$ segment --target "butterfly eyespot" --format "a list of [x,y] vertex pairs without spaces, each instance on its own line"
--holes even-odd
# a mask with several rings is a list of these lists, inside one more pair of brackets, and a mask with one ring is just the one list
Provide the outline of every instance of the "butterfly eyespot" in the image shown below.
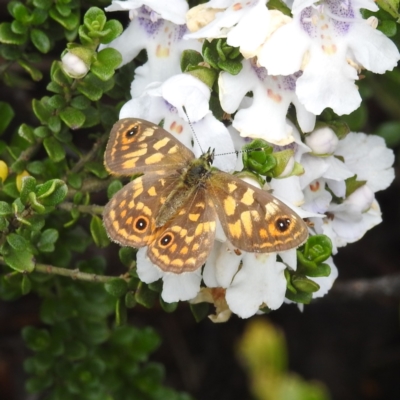
[[139,217],[135,220],[134,225],[134,227],[136,230],[141,232],[142,231],[146,230],[149,224],[149,220],[147,218],[143,217]]
[[160,238],[159,242],[160,246],[165,247],[169,246],[173,241],[174,237],[169,233],[166,234]]
[[139,131],[139,127],[140,126],[136,125],[134,126],[127,131],[125,135],[126,137],[127,138],[131,138],[136,135]]
[[277,229],[281,232],[284,232],[288,230],[291,222],[290,218],[280,218],[276,220],[275,225]]

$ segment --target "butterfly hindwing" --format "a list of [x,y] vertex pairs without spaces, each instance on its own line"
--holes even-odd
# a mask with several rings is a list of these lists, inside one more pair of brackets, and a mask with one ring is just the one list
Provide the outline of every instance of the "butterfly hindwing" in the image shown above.
[[105,153],[105,165],[108,171],[116,175],[120,175],[131,176],[138,173],[145,173],[157,171],[160,175],[167,175],[172,170],[177,170],[183,165],[187,164],[194,156],[192,152],[171,134],[162,128],[145,120],[130,118],[119,120],[114,126],[110,134],[110,138]]
[[240,250],[251,252],[272,252],[283,251],[298,246],[304,242],[309,234],[306,223],[286,205],[267,192],[253,186],[232,175],[214,169],[213,174],[208,183],[208,193],[215,205],[220,222],[229,241]]
[[176,186],[180,176],[176,173],[164,178],[150,173],[139,177],[129,183],[116,193],[110,201],[105,207],[103,214],[104,223],[109,236],[115,241],[124,246],[141,247],[148,245],[153,240],[156,229],[156,217],[168,193]]
[[204,264],[214,243],[216,224],[216,211],[204,188],[199,188],[190,195],[175,216],[164,226],[160,228],[156,235],[156,239],[149,244],[148,253],[149,258],[163,270],[169,272],[178,273],[194,271]]

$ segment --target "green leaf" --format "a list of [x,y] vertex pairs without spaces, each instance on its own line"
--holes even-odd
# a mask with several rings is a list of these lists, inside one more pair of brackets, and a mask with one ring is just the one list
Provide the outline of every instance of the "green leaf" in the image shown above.
[[316,264],[324,262],[327,258],[331,256],[332,252],[332,243],[329,237],[325,235],[321,234],[322,235],[314,235],[309,237],[304,247],[304,251],[297,250],[297,256],[301,264],[311,267],[315,266]]
[[9,224],[8,220],[3,216],[0,216],[0,231],[3,232],[8,228]]
[[24,70],[30,74],[31,78],[35,81],[39,81],[41,80],[43,76],[40,70],[35,67],[30,63],[24,60],[20,59],[19,58],[18,63]]
[[384,138],[387,145],[387,146],[392,148],[398,146],[400,143],[400,122],[394,121],[389,121],[391,122],[382,123],[384,124],[380,125],[376,133],[380,136]]
[[16,271],[21,272],[33,272],[35,265],[35,260],[33,254],[26,250],[16,250],[11,248],[8,253],[4,255],[4,259],[7,265]]
[[160,304],[162,308],[165,312],[170,313],[174,312],[177,308],[178,306],[178,302],[168,303],[163,300],[161,296],[160,298]]
[[92,101],[97,101],[102,97],[103,93],[103,92],[102,88],[98,86],[95,78],[92,74],[88,74],[83,79],[78,82],[77,89],[78,91]]
[[116,68],[120,65],[122,61],[122,57],[120,53],[116,50],[112,48],[106,48],[102,50],[97,54],[97,60],[93,62],[90,68],[92,73],[96,76],[103,81],[109,80],[114,74]]
[[357,179],[357,175],[354,176],[345,180],[346,186],[346,197],[350,196],[353,193],[359,188],[363,186],[368,182],[366,181],[358,181]]
[[15,114],[12,108],[8,103],[0,101],[0,135],[4,132],[10,123],[13,118],[14,118]]
[[[34,135],[38,138],[42,139],[47,137],[51,135],[51,132],[47,126],[39,126],[33,130]],[[49,117],[46,121],[47,124],[47,120],[51,117],[49,116]],[[39,108],[41,107],[40,105]]]
[[67,107],[60,112],[60,117],[66,125],[72,129],[77,129],[81,127],[84,123],[85,121],[85,115],[79,110],[75,108],[71,107]]
[[0,201],[0,216],[5,216],[12,215],[13,213],[13,211],[11,205],[6,202],[2,201]]
[[68,188],[66,184],[62,180],[56,179],[48,181],[41,185],[37,186],[37,197],[43,205],[48,206],[54,206],[62,202],[67,194]]
[[292,278],[292,283],[294,287],[298,290],[302,292],[309,293],[313,293],[319,290],[320,286],[315,282],[311,280],[304,276],[295,274]]
[[27,380],[25,386],[27,392],[30,393],[37,393],[42,392],[53,384],[53,376],[49,374],[44,374],[44,375],[32,377]]
[[87,355],[88,351],[87,346],[83,343],[81,341],[73,340],[74,341],[70,341],[66,344],[65,353],[67,359],[74,361],[80,360],[84,359]]
[[22,123],[24,124],[21,124],[18,130],[18,135],[23,138],[31,144],[34,144],[36,140],[34,135],[33,130],[29,125]]
[[41,161],[33,161],[29,163],[28,163],[26,168],[28,172],[34,175],[41,175],[45,173],[46,169],[46,168],[43,162]]
[[34,45],[40,52],[45,54],[48,53],[51,47],[51,43],[49,38],[46,33],[39,29],[32,29],[30,33],[31,38],[32,42]]
[[131,247],[121,247],[119,251],[119,257],[122,263],[127,267],[131,267],[134,262],[135,263],[137,250]]
[[18,198],[19,196],[19,192],[16,186],[16,183],[14,182],[10,182],[3,185],[2,192],[7,195],[13,198]]
[[91,230],[92,237],[95,243],[98,247],[107,247],[110,243],[110,241],[108,237],[102,221],[98,216],[94,215],[91,220],[90,227],[90,232]]
[[64,16],[59,12],[55,6],[54,6],[49,10],[49,14],[52,19],[53,19],[66,29],[70,31],[71,31],[75,29],[79,26],[79,14],[76,12],[69,13],[71,14],[66,17]]
[[48,13],[44,10],[39,8],[35,8],[32,13],[31,18],[31,25],[37,26],[44,25],[48,17]]
[[0,42],[2,43],[14,45],[22,45],[27,42],[27,40],[28,36],[26,32],[23,34],[17,34],[12,31],[11,27],[11,23],[5,22],[4,22],[0,24]]
[[60,132],[61,128],[62,127],[60,118],[58,116],[54,115],[55,116],[50,117],[48,121],[48,126],[51,131],[56,134]]
[[48,331],[43,329],[39,329],[28,326],[22,329],[22,336],[28,347],[29,348],[34,351],[42,351],[47,349],[50,345],[51,339]]
[[187,72],[188,68],[191,67],[196,67],[201,63],[203,62],[203,58],[201,54],[197,51],[193,50],[184,50],[181,57],[180,64],[180,65],[182,72]]
[[160,296],[157,292],[150,290],[146,284],[142,282],[140,282],[140,283],[135,294],[135,298],[137,302],[147,308],[151,308],[154,306],[156,299]]
[[80,174],[76,173],[69,173],[67,177],[67,181],[70,186],[75,189],[78,190],[81,188],[82,184],[82,177]]
[[59,162],[65,158],[65,151],[63,147],[59,141],[53,137],[48,137],[44,139],[43,144],[45,149],[51,160],[55,162]]
[[15,250],[24,250],[28,247],[28,243],[26,239],[20,235],[15,233],[9,233],[11,234],[7,235],[7,241],[10,246]]
[[43,231],[37,244],[38,249],[42,252],[53,252],[55,248],[54,244],[55,244],[58,239],[59,235],[57,230],[52,228]]
[[209,315],[209,304],[204,302],[204,303],[193,304],[189,304],[192,313],[194,317],[196,322],[199,322],[205,318]]
[[21,202],[25,205],[26,205],[29,199],[29,193],[31,192],[35,192],[36,188],[36,180],[34,177],[30,176],[25,176],[22,180],[22,185],[20,195]]
[[53,108],[56,109],[64,108],[65,107],[67,103],[64,96],[57,94],[48,98],[47,104]]
[[213,69],[208,68],[203,66],[198,66],[194,67],[188,67],[187,73],[195,77],[204,83],[211,89],[213,86],[218,76],[218,72]]
[[398,0],[377,0],[377,3],[379,7],[387,12],[393,17],[397,19],[399,18],[399,7],[400,1]]
[[[379,24],[377,29],[381,31],[383,33],[388,37],[393,37],[396,35],[397,31],[397,25],[395,21],[384,20]],[[399,14],[397,14],[397,17],[399,17]]]
[[84,18],[84,26],[91,32],[101,31],[104,27],[107,19],[106,18],[104,11],[97,7],[92,7],[85,13]]
[[239,61],[229,60],[225,60],[223,61],[219,61],[218,63],[218,67],[224,71],[225,71],[232,75],[237,75],[242,70],[243,66],[241,62]]
[[105,44],[107,44],[122,34],[123,28],[122,24],[117,20],[110,20],[105,23],[105,24],[103,29],[101,38],[100,43]]
[[92,162],[87,162],[85,165],[85,170],[86,170],[92,173],[99,178],[102,179],[106,178],[108,175],[108,173],[105,168],[103,163],[94,161]]
[[52,6],[53,2],[52,0],[33,0],[33,2],[34,6],[44,10],[47,10]]
[[71,100],[71,106],[81,111],[87,109],[89,106],[90,108],[91,103],[87,97],[80,95],[75,97]]
[[123,187],[122,183],[118,180],[114,180],[116,181],[111,182],[108,187],[107,190],[107,196],[109,200]]
[[133,308],[136,306],[137,302],[135,298],[135,293],[132,291],[128,291],[125,296],[125,306],[128,308]]
[[21,293],[24,295],[28,294],[31,290],[32,285],[30,280],[27,274],[23,274],[21,286]]
[[[43,98],[41,101],[34,99],[32,101],[32,107],[35,114],[42,124],[47,124],[48,119],[50,118],[52,114],[52,110],[45,104]],[[35,134],[36,134],[36,129],[34,130]]]
[[294,302],[304,304],[308,304],[311,302],[312,298],[312,293],[308,293],[304,292],[293,293],[289,291],[287,291],[285,295],[286,298]]

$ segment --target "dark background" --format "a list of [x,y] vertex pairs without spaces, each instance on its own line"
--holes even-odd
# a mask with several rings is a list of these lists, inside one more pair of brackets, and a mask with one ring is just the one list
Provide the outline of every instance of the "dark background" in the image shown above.
[[[399,292],[397,296],[387,296],[383,293],[357,298],[350,292],[343,293],[340,285],[362,278],[372,278],[400,275],[400,210],[399,206],[400,182],[396,172],[396,178],[390,188],[376,195],[383,211],[383,223],[368,232],[363,239],[340,250],[334,261],[339,270],[339,277],[332,291],[325,297],[305,307],[301,313],[295,305],[286,305],[265,317],[284,331],[288,346],[289,368],[308,380],[321,380],[328,388],[333,400],[400,400],[400,361]],[[166,365],[167,385],[189,392],[198,400],[242,400],[251,398],[247,378],[235,355],[235,349],[248,321],[233,316],[226,324],[214,324],[207,319],[196,324],[186,303],[182,303],[174,313],[168,315],[160,309],[147,310],[139,306],[129,312],[129,322],[138,326],[150,325],[156,329],[163,339],[161,346],[151,358]],[[41,326],[38,314],[40,300],[32,294],[13,302],[0,302],[0,400],[32,400],[38,397],[25,394],[23,387],[27,377],[22,366],[24,359],[31,354],[26,348],[20,334],[22,327],[29,325]],[[1,87],[0,100],[10,102],[17,115],[13,122],[15,129],[21,122],[38,124],[31,112],[31,99],[45,96],[46,74],[44,81],[20,90]],[[370,133],[383,121],[391,118],[381,109],[379,104],[370,101],[368,105],[369,117],[365,132]],[[51,56],[43,61],[42,70],[48,72]],[[5,1],[1,1],[1,15],[6,16]]]

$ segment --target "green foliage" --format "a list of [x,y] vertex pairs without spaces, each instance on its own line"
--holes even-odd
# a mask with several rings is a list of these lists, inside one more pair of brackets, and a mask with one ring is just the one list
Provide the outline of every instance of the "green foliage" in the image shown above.
[[[104,99],[113,88],[115,71],[123,59],[115,49],[107,48],[97,52],[98,46],[114,40],[123,31],[119,21],[108,20],[101,9],[92,6],[86,13],[80,26],[80,3],[75,0],[35,0],[31,2],[10,1],[7,8],[14,20],[0,24],[0,55],[6,62],[0,70],[0,76],[7,85],[23,85],[25,79],[10,66],[16,63],[26,71],[32,80],[48,79],[46,96],[32,100],[32,114],[29,118],[21,117],[19,129],[12,132],[6,132],[15,113],[8,103],[0,103],[0,134],[7,133],[8,143],[0,141],[0,299],[12,300],[30,293],[43,299],[40,309],[41,326],[24,327],[22,338],[33,354],[23,363],[27,374],[26,391],[50,399],[132,399],[189,399],[185,396],[163,386],[164,372],[162,366],[148,361],[148,356],[159,346],[160,338],[152,329],[126,326],[129,309],[141,303],[147,307],[159,300],[161,287],[153,288],[140,283],[134,270],[136,253],[133,249],[120,249],[120,257],[129,272],[121,278],[105,276],[106,262],[104,257],[89,258],[94,246],[106,248],[110,244],[101,219],[102,207],[93,205],[92,193],[102,190],[111,196],[123,186],[119,180],[109,181],[103,162],[104,148],[110,127],[117,118],[118,107]],[[75,76],[64,60],[58,61],[60,55],[56,54],[49,73],[44,75],[38,68],[42,54],[48,54],[60,42],[66,46],[63,57],[69,53],[82,61],[87,70],[82,76]],[[172,312],[178,305],[161,303],[165,311]],[[33,115],[37,118],[37,125],[29,125]],[[79,132],[82,128],[91,128],[91,134]],[[82,141],[91,144],[91,149],[82,145]],[[81,42],[68,42],[77,39]]]
[[255,399],[260,400],[328,400],[330,397],[325,387],[319,382],[309,382],[305,381],[300,377],[288,371],[288,360],[286,343],[283,334],[270,323],[264,319],[255,319],[248,323],[238,346],[238,355],[250,379],[250,387]]
[[286,297],[290,300],[300,303],[308,304],[312,299],[312,294],[320,289],[319,285],[314,281],[307,277],[326,277],[330,275],[331,271],[330,265],[324,262],[332,255],[332,244],[330,239],[324,235],[312,235],[302,247],[297,250],[297,254],[298,266],[296,271],[286,269],[285,274],[287,285]]

